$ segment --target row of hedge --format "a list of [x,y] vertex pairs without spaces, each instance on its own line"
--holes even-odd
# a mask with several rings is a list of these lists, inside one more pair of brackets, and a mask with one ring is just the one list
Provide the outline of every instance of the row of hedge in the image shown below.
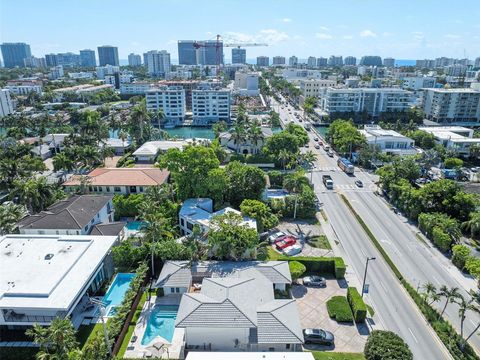
[[327,305],[327,309],[329,316],[339,322],[353,322],[354,318],[348,301],[345,296],[334,296],[328,300],[326,304]]
[[330,274],[334,276],[338,279],[344,278],[346,270],[346,266],[342,257],[296,257],[292,258],[287,256],[282,255],[278,257],[278,260],[287,261],[296,261],[302,263],[306,267],[306,271],[309,272],[325,274]]
[[347,299],[352,311],[354,319],[356,323],[360,323],[365,321],[367,314],[367,307],[361,296],[358,291],[355,287],[348,287],[347,292]]
[[464,347],[463,352],[460,346],[462,340],[460,336],[450,323],[443,318],[432,306],[428,304],[422,296],[405,280],[388,255],[363,220],[354,209],[346,197],[342,194],[341,196],[344,202],[354,215],[362,227],[384,258],[387,263],[400,281],[427,320],[434,330],[449,352],[455,360],[480,360],[480,359],[468,343]]

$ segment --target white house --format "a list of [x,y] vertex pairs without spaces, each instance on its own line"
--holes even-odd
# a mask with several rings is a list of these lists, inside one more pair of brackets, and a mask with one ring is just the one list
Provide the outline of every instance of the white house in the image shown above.
[[[0,238],[0,246],[2,250],[0,254],[0,279],[0,325],[6,325],[14,328],[19,327],[31,326],[36,323],[42,325],[48,325],[57,317],[63,318],[68,317],[75,313],[80,313],[88,298],[87,294],[92,294],[98,290],[106,280],[110,278],[113,272],[113,263],[110,256],[110,250],[116,241],[116,237],[112,236],[52,235],[5,235]],[[80,325],[81,321],[73,321],[76,326]]]
[[271,128],[261,127],[261,137],[257,141],[253,141],[250,137],[247,137],[240,142],[236,142],[231,133],[227,131],[219,134],[220,145],[236,152],[240,154],[258,154],[264,145],[267,139],[273,135]]
[[360,133],[365,136],[368,144],[376,146],[384,153],[395,155],[414,155],[418,153],[418,149],[415,148],[413,140],[393,130],[385,130],[377,125],[365,125],[363,130],[360,130]]
[[160,152],[161,153],[165,152],[170,149],[177,149],[181,150],[188,145],[191,145],[195,143],[201,143],[205,144],[210,143],[210,139],[196,139],[195,141],[192,139],[188,139],[184,140],[167,140],[151,141],[147,142],[142,145],[132,154],[135,158],[137,162],[144,162],[153,163]]
[[185,345],[186,349],[205,348],[211,351],[300,351],[303,340],[303,336],[295,299],[275,299],[274,291],[278,285],[284,287],[292,282],[287,262],[263,262],[210,262],[193,264],[189,278],[188,265],[178,264],[176,273],[162,273],[155,287],[165,288],[170,282],[188,290],[193,282],[194,292],[183,292],[174,327],[185,329]]
[[436,143],[440,144],[446,147],[446,148],[453,149],[462,155],[470,155],[470,146],[475,145],[480,146],[480,138],[473,138],[473,129],[457,126],[434,126],[432,127],[421,127],[418,129],[432,134],[435,137]]
[[[188,235],[192,234],[194,226],[198,225],[203,232],[208,231],[211,219],[215,216],[224,214],[228,212],[232,212],[241,215],[241,212],[235,209],[228,207],[213,213],[213,203],[212,199],[204,198],[192,198],[190,199],[186,199],[182,205],[179,214],[179,222],[181,235]],[[246,225],[253,229],[257,230],[256,220],[245,216],[242,225]]]

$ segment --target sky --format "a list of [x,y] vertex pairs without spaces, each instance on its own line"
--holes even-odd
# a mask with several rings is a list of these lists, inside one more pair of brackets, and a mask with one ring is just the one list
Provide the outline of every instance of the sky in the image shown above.
[[[118,45],[120,58],[125,60],[130,52],[141,54],[149,50],[166,50],[170,52],[172,59],[177,59],[177,40],[199,40],[214,39],[217,33],[221,35],[226,43],[239,42],[256,42],[267,43],[268,47],[247,47],[247,58],[252,59],[260,55],[288,57],[294,55],[300,58],[340,55],[347,56],[377,55],[399,59],[420,59],[444,56],[458,58],[466,57],[473,59],[480,56],[480,0],[340,0],[202,0],[0,0],[0,42],[25,42],[31,45],[33,55],[39,57],[47,53],[76,52],[85,48],[96,49],[100,45]],[[225,59],[231,58],[229,49],[225,49]]]

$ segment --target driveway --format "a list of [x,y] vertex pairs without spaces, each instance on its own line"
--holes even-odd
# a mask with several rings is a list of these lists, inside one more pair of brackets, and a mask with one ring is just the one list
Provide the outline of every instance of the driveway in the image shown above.
[[333,347],[310,344],[303,346],[309,350],[326,350],[338,352],[348,352],[359,353],[363,351],[369,332],[367,325],[363,324],[356,325],[352,324],[339,323],[329,318],[326,305],[326,301],[333,296],[339,295],[346,296],[346,289],[347,285],[345,281],[333,279],[327,279],[327,284],[326,288],[308,288],[302,285],[294,285],[291,291],[293,296],[296,300],[299,312],[301,324],[302,328],[321,328],[329,331],[333,333],[335,337],[335,344]]

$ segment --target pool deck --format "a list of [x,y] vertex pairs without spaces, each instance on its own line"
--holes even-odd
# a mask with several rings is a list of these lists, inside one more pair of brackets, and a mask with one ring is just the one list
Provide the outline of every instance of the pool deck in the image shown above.
[[[135,341],[130,341],[129,345],[124,355],[125,358],[153,358],[166,359],[170,358],[175,359],[184,359],[184,329],[175,328],[171,343],[159,336],[158,336],[147,345],[142,345],[141,343],[149,317],[155,305],[173,305],[178,306],[180,303],[181,295],[167,295],[169,296],[160,297],[152,296],[150,301],[146,301],[142,309],[142,311],[134,329],[133,336],[137,337]],[[154,345],[158,348],[162,345],[167,350],[163,352],[155,350]]]

